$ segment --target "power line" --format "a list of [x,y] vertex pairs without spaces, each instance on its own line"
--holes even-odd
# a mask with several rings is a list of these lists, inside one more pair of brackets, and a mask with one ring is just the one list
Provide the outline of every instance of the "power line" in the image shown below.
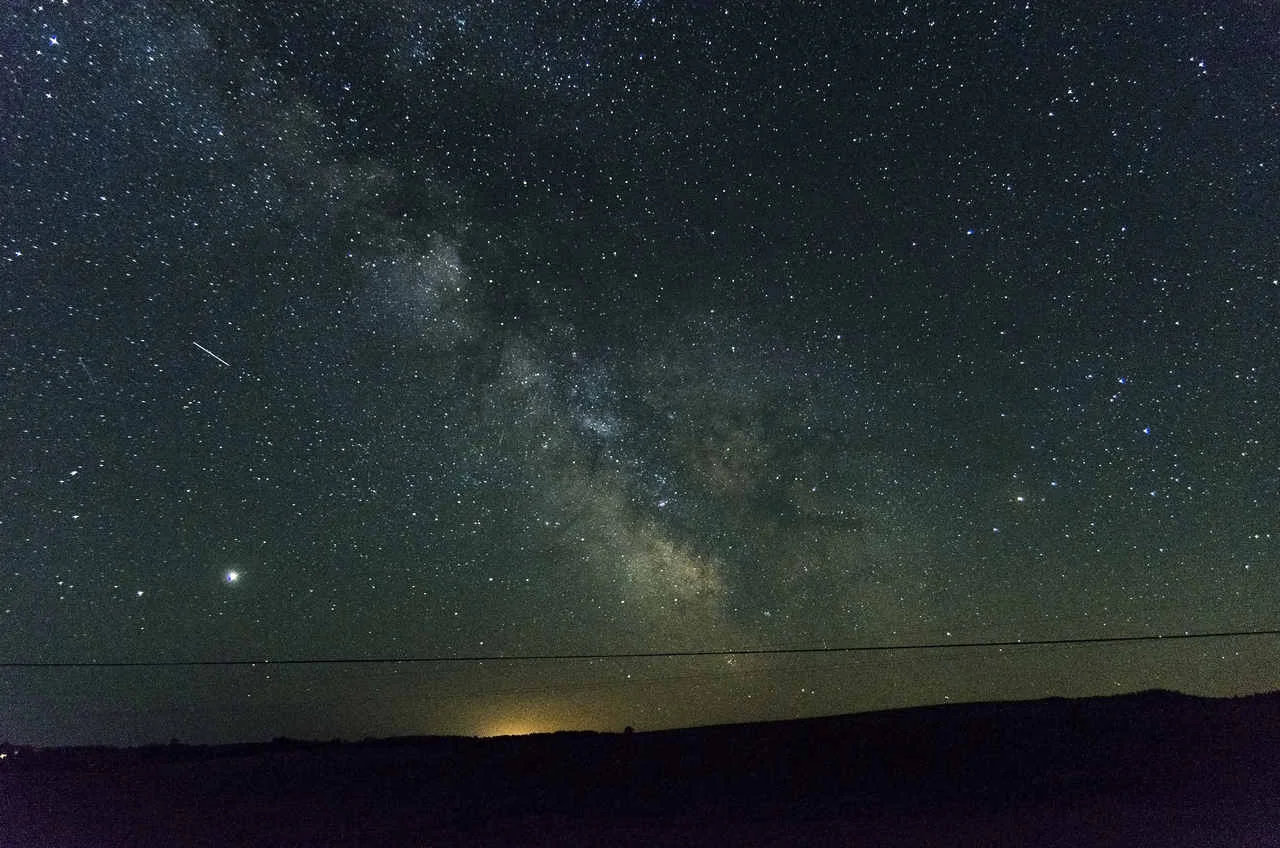
[[1261,629],[1212,632],[1015,640],[824,646],[634,652],[613,652],[558,654],[357,657],[262,659],[116,661],[50,661],[0,662],[0,668],[131,668],[317,665],[432,664],[588,661],[597,660],[666,659],[742,656],[858,653],[995,648],[1013,648],[1169,641],[1267,636],[1280,636],[1280,629]]

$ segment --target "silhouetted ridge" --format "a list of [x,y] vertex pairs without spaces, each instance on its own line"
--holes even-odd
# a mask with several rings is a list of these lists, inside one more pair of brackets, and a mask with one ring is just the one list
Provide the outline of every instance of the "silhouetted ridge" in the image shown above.
[[[311,835],[304,844],[326,844],[323,825],[380,829],[394,842],[402,836],[441,845],[550,816],[587,828],[594,839],[607,822],[653,823],[673,819],[701,822],[829,823],[880,822],[888,811],[913,822],[943,815],[1003,822],[1017,810],[1050,817],[1074,809],[1098,810],[1119,803],[1164,811],[1171,822],[1189,810],[1218,816],[1266,808],[1280,795],[1280,694],[1214,700],[1155,690],[1110,697],[948,705],[787,721],[630,733],[569,732],[492,738],[426,737],[317,742],[278,738],[268,743],[221,746],[156,745],[130,749],[86,748],[35,750],[9,746],[0,767],[0,814],[31,844],[87,844],[103,825],[90,811],[108,809],[126,831],[165,845],[179,826],[190,834],[221,834],[206,844],[263,844],[250,824],[242,839],[218,831],[223,815],[264,811]],[[85,833],[85,841],[60,842],[57,833]],[[925,827],[915,844],[933,844]]]

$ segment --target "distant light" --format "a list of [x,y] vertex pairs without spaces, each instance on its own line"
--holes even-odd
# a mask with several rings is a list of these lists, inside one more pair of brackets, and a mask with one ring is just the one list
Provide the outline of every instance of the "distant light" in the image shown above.
[[556,729],[554,725],[534,719],[522,718],[503,718],[495,721],[482,728],[478,735],[482,737],[519,736],[553,732]]
[[229,584],[238,582],[241,576],[239,572],[235,570],[229,570],[225,573],[224,578],[225,582]]

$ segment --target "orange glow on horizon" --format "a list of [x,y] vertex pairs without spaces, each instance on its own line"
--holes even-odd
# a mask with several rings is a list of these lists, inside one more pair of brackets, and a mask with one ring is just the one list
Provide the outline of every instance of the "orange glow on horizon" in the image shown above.
[[477,737],[488,737],[525,735],[594,728],[597,724],[590,711],[585,711],[573,705],[561,703],[508,704],[503,705],[493,704],[474,717]]
[[503,717],[498,718],[484,726],[478,735],[482,737],[513,736],[553,732],[559,728],[551,723],[530,717]]

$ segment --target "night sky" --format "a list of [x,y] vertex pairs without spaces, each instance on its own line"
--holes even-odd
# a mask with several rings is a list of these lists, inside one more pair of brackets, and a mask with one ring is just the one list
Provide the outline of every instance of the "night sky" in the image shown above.
[[[9,663],[497,656],[1023,640],[1271,628],[1280,622],[1280,14],[1267,2],[937,3],[380,1],[272,4],[211,0],[6,2],[0,27],[0,331],[0,661]],[[1280,639],[1256,637],[1155,643],[682,659],[146,668],[0,668],[0,739],[41,744],[240,740],[671,726],[823,714],[952,701],[1105,694],[1157,687],[1221,696],[1280,688]]]

